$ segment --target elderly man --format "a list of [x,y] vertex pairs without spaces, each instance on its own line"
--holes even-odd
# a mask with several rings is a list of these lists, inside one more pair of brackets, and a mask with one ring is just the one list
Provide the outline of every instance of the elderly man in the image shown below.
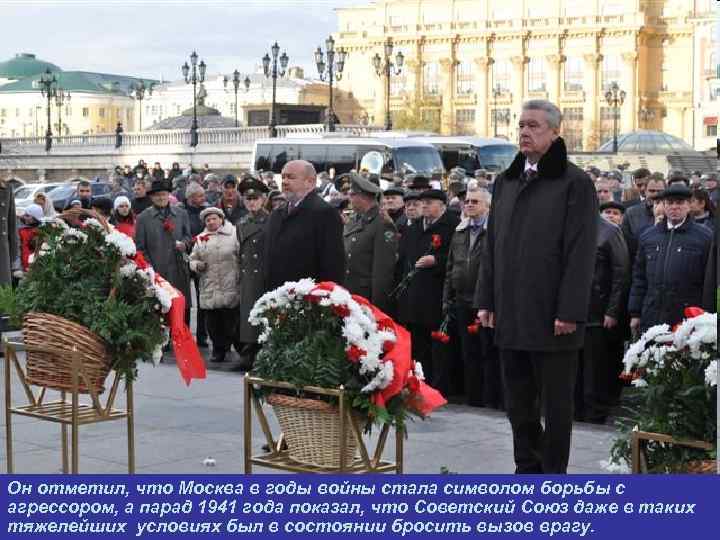
[[614,201],[613,193],[611,187],[611,185],[609,181],[605,179],[601,179],[595,182],[595,186],[599,203],[600,205],[610,202]]
[[626,211],[626,207],[622,204],[614,201],[610,201],[600,204],[599,210],[602,217],[608,221],[620,227],[623,221],[623,217]]
[[187,253],[191,246],[190,222],[186,211],[178,206],[170,206],[169,199],[172,188],[169,181],[152,181],[151,188],[148,192],[153,205],[140,215],[137,220],[135,241],[138,249],[155,270],[186,297],[186,324],[190,323],[190,288],[189,269],[183,255]]
[[[562,115],[554,104],[544,100],[532,100],[524,103],[518,126],[520,152],[506,171],[496,180],[488,226],[488,254],[478,297],[478,318],[483,326],[494,327],[504,377],[507,410],[513,433],[516,473],[565,473],[568,465],[573,417],[573,397],[579,350],[583,347],[597,236],[598,202],[592,181],[581,169],[569,162],[565,143],[559,135]],[[542,412],[545,418],[544,428],[540,421]]]
[[421,219],[414,220],[400,239],[398,266],[400,277],[407,275],[412,269],[418,269],[406,291],[398,300],[398,312],[400,320],[409,327],[412,337],[412,356],[424,366],[426,379],[442,393],[448,394],[450,387],[449,371],[444,360],[443,348],[437,343],[432,341],[432,332],[438,330],[443,320],[442,303],[448,253],[453,233],[459,222],[454,213],[448,211],[446,194],[440,190],[430,189],[420,193],[423,208]]
[[638,248],[638,241],[645,229],[652,226],[655,222],[655,215],[656,197],[663,192],[666,186],[665,181],[661,179],[651,177],[645,184],[645,199],[640,203],[627,209],[623,220],[621,228],[628,247],[631,259],[632,265]]
[[309,162],[298,160],[287,162],[282,171],[282,189],[287,201],[286,208],[278,209],[271,214],[266,233],[264,280],[266,291],[274,289],[289,281],[296,281],[303,278],[313,278],[319,281],[333,281],[342,285],[345,273],[345,256],[342,237],[342,222],[336,210],[326,203],[315,193],[316,183],[316,173],[314,167]]
[[386,189],[383,193],[383,208],[388,214],[397,227],[401,221],[405,221],[404,214],[404,202],[403,198],[405,194],[403,188],[393,187]]
[[229,174],[224,177],[222,185],[223,190],[221,198],[219,202],[219,207],[225,212],[225,217],[231,224],[236,225],[247,213],[247,212],[237,188],[238,184],[236,176]]
[[350,201],[356,216],[344,227],[344,243],[347,256],[346,267],[345,286],[350,292],[364,297],[384,312],[390,313],[391,305],[389,294],[393,287],[393,279],[394,269],[397,258],[397,230],[390,217],[380,210],[377,199],[381,191],[378,186],[357,174],[351,173]]
[[443,294],[443,311],[452,313],[457,322],[463,377],[464,391],[467,404],[471,406],[499,405],[500,397],[498,390],[500,379],[497,363],[497,355],[492,354],[491,330],[486,330],[481,336],[472,336],[467,327],[475,322],[474,296],[481,263],[486,256],[487,245],[486,226],[491,197],[486,188],[469,188],[464,201],[463,219],[455,230],[449,251]]
[[640,237],[639,247],[633,271],[632,284],[629,303],[630,325],[634,331],[643,331],[655,325],[666,323],[672,325],[682,321],[685,307],[702,305],[706,266],[712,240],[713,232],[705,226],[698,224],[689,216],[691,192],[683,183],[675,183],[667,188],[660,197],[664,200],[666,219],[647,229]]

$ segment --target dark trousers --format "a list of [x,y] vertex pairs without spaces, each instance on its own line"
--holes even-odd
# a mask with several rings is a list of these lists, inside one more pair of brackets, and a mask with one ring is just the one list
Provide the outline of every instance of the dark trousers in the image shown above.
[[462,380],[466,403],[471,406],[501,408],[503,404],[501,376],[497,351],[493,343],[493,331],[489,329],[480,329],[479,334],[469,334],[467,327],[475,322],[477,310],[466,304],[457,302],[455,308],[455,317],[457,321],[459,345],[462,362]]
[[219,309],[207,310],[205,312],[207,330],[213,343],[213,354],[225,353],[230,349],[235,339],[235,335],[237,324],[238,312],[236,308],[223,308]]
[[192,277],[195,289],[195,299],[197,308],[196,313],[196,341],[201,342],[206,341],[208,336],[206,326],[206,321],[205,310],[200,308],[200,290],[199,279],[196,275]]
[[580,355],[576,382],[575,399],[575,419],[598,423],[604,423],[611,409],[616,403],[618,398],[619,376],[622,370],[621,350],[618,344],[618,338],[615,331],[611,331],[600,326],[586,327],[585,344]]
[[[570,450],[573,416],[573,397],[579,351],[546,352],[499,350],[505,389],[507,413],[512,427],[516,473],[529,473],[566,474]],[[541,410],[544,415],[545,427],[541,423]]]

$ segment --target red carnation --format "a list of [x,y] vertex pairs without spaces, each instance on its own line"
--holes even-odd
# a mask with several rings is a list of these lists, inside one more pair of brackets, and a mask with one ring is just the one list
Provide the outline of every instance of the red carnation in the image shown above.
[[420,388],[420,381],[413,375],[412,375],[408,377],[407,382],[407,387],[411,394],[416,394],[419,392]]
[[175,229],[175,224],[169,217],[164,220],[163,224],[163,228],[166,232],[173,233]]
[[339,317],[344,318],[348,317],[350,315],[350,311],[349,308],[343,305],[333,305],[332,308],[333,312]]
[[442,245],[442,238],[441,236],[437,234],[433,234],[431,240],[431,244],[432,248],[436,250],[440,248]]
[[449,343],[450,339],[449,335],[442,331],[433,331],[431,334],[431,338],[436,341],[438,341],[444,344],[445,344]]
[[351,345],[346,351],[347,357],[353,364],[359,362],[360,358],[366,354],[366,351],[360,348],[355,345]]
[[480,326],[478,322],[476,320],[473,324],[469,325],[468,325],[467,329],[469,334],[474,335],[478,334],[480,330]]

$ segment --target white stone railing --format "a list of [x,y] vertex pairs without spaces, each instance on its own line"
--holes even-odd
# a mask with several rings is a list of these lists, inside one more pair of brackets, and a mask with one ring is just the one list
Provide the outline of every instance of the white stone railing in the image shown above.
[[[198,146],[204,145],[223,146],[252,145],[257,139],[270,138],[269,127],[263,127],[215,128],[198,130]],[[156,130],[154,131],[129,132],[122,134],[122,148],[156,146],[190,146],[190,130]],[[116,146],[116,134],[105,134],[53,136],[51,153],[56,149],[69,150],[73,148],[93,148],[93,150],[106,149],[111,152]],[[45,136],[9,138],[0,139],[3,154],[22,153],[45,152]],[[324,126],[320,124],[305,125],[277,126],[278,137],[298,134],[303,135],[317,135],[325,132]],[[349,125],[337,125],[336,133],[366,136],[383,128],[372,126]]]

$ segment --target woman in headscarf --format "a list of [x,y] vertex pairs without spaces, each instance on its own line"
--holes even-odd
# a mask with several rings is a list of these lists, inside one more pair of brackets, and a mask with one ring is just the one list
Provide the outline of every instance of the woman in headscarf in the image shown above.
[[34,197],[33,202],[38,205],[43,209],[43,214],[45,218],[51,218],[55,217],[56,213],[51,197],[45,193],[41,192],[37,192]]
[[119,231],[125,234],[131,238],[134,238],[135,234],[135,216],[131,208],[130,200],[125,196],[120,195],[116,198],[113,204],[114,208],[110,218],[110,223]]

